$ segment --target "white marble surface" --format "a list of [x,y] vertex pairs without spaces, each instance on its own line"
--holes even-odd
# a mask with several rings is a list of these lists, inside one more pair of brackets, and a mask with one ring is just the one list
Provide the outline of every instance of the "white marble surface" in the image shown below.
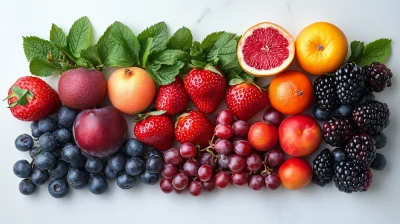
[[[121,1],[117,0],[109,1],[102,0],[92,1],[73,0],[65,1],[26,1],[18,0],[10,1],[0,0],[0,27],[1,73],[0,92],[4,98],[9,87],[19,77],[29,74],[28,65],[22,49],[22,36],[33,35],[48,38],[51,23],[55,23],[65,30],[80,16],[87,15],[94,26],[96,40],[113,21],[118,20],[128,25],[137,33],[150,25],[162,20],[166,21],[172,32],[184,25],[190,28],[197,40],[201,40],[205,35],[214,31],[225,30],[238,33],[244,32],[249,26],[262,21],[272,21],[284,27],[295,37],[302,28],[311,23],[318,21],[329,21],[340,27],[346,34],[350,41],[355,39],[367,42],[383,37],[393,38],[393,54],[388,64],[394,72],[393,87],[376,97],[389,104],[392,113],[391,124],[385,131],[389,139],[388,146],[381,151],[388,157],[388,166],[384,172],[374,172],[373,183],[369,192],[349,195],[337,191],[332,184],[322,189],[313,185],[299,191],[288,191],[284,190],[252,192],[247,187],[239,188],[232,186],[228,189],[204,194],[197,199],[188,195],[164,194],[159,190],[159,186],[145,186],[140,184],[133,189],[126,191],[118,189],[115,183],[111,184],[107,194],[100,196],[93,195],[86,190],[71,190],[69,196],[61,200],[52,199],[47,192],[47,186],[42,186],[35,195],[28,197],[21,195],[18,191],[19,178],[15,177],[12,171],[12,165],[17,160],[29,156],[14,149],[13,142],[18,134],[29,131],[29,124],[15,120],[2,101],[0,108],[1,129],[0,184],[0,224],[36,223],[40,224],[53,223],[61,224],[80,223],[169,223],[173,224],[186,223],[194,224],[209,223],[274,223],[297,224],[322,223],[326,224],[349,223],[353,224],[398,223],[399,218],[400,200],[399,188],[400,182],[399,117],[399,84],[400,64],[395,62],[400,59],[400,13],[400,2],[396,0],[367,1],[335,0],[304,0],[248,1],[230,0],[217,1],[213,0],[192,1],[186,0],[152,1]],[[57,82],[57,77],[46,78],[54,87]]]

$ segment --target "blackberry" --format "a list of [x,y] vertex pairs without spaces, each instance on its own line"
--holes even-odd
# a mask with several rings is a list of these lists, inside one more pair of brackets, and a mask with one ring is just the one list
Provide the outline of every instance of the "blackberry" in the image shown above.
[[368,166],[347,162],[342,162],[335,167],[334,176],[334,181],[336,186],[340,191],[348,193],[357,192],[367,191],[370,186],[372,182],[372,174]]
[[313,179],[312,179],[314,183],[322,187],[324,186],[332,180],[334,172],[334,166],[333,168],[334,163],[332,154],[328,148],[322,150],[318,156],[313,160]]
[[392,85],[391,80],[391,79],[393,75],[390,69],[388,68],[383,64],[377,62],[373,62],[370,66],[366,66],[364,67],[366,74],[366,83],[365,83],[368,90],[372,92],[382,92],[386,87],[390,87]]
[[314,81],[314,88],[316,100],[316,102],[319,108],[325,111],[331,111],[335,109],[339,104],[339,101],[336,92],[336,83],[335,76],[330,75],[332,76],[322,76],[318,78]]
[[368,166],[371,164],[374,159],[376,155],[376,149],[374,141],[372,137],[366,134],[362,133],[355,136],[351,139],[347,145],[346,144],[345,150],[347,154],[347,159],[351,162]]
[[365,87],[365,82],[366,78],[365,71],[362,67],[358,67],[355,63],[349,63],[344,66],[336,71],[336,90],[338,98],[342,104],[348,104],[356,102],[362,95]]
[[326,143],[334,147],[344,147],[350,140],[353,136],[357,134],[357,127],[351,118],[337,117],[335,117],[331,119],[324,123],[323,128],[323,138]]
[[376,101],[371,101],[371,102],[358,106],[353,109],[352,115],[353,119],[361,131],[366,133],[372,135],[378,134],[380,132],[389,125],[390,121],[389,116],[390,116],[390,112],[387,104]]

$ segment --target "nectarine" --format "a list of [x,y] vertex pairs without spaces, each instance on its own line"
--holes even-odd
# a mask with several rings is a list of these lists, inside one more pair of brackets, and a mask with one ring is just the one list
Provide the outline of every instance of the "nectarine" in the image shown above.
[[250,127],[248,135],[248,139],[252,146],[257,150],[262,151],[266,151],[274,147],[276,144],[278,140],[278,133],[277,128],[273,125],[268,123],[262,122],[256,122]]
[[279,176],[282,184],[286,189],[291,190],[295,190],[300,189],[305,187],[311,182],[313,174],[312,169],[309,163],[303,159],[299,158],[291,158],[287,160],[280,166],[278,173]]

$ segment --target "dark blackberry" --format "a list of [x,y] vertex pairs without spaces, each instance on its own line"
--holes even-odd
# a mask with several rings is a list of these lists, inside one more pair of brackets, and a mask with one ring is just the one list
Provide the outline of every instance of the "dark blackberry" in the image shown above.
[[321,76],[317,78],[314,82],[314,90],[317,104],[320,109],[326,111],[331,111],[333,110],[339,105],[339,101],[336,92],[336,85],[335,76],[329,75],[331,76]]
[[332,154],[328,148],[327,148],[323,150],[322,150],[318,156],[313,160],[313,182],[318,185],[322,187],[324,186],[332,180],[334,171],[334,166],[333,168],[334,163]]
[[348,104],[356,102],[362,95],[365,87],[365,83],[366,77],[364,69],[360,67],[353,63],[349,63],[344,66],[336,71],[336,90],[338,98],[342,104]]
[[323,138],[326,143],[334,147],[344,147],[350,140],[353,136],[357,134],[357,127],[354,123],[351,118],[339,117],[335,117],[324,123],[323,128]]
[[373,135],[377,134],[389,125],[390,121],[389,116],[390,116],[390,112],[387,104],[376,101],[371,101],[371,102],[355,107],[352,114],[353,119],[361,131]]
[[368,166],[347,162],[342,162],[335,167],[334,177],[334,181],[336,186],[340,191],[348,193],[357,192],[367,191],[370,186],[372,182],[372,174]]
[[377,62],[373,62],[370,66],[366,66],[364,67],[366,74],[366,86],[369,91],[374,92],[382,92],[386,87],[390,87],[392,85],[391,80],[391,79],[393,75],[390,69],[388,68],[383,64]]
[[347,154],[347,159],[351,162],[368,166],[371,164],[376,155],[376,149],[373,138],[369,135],[363,133],[355,136],[351,139],[347,145],[346,144],[345,150]]

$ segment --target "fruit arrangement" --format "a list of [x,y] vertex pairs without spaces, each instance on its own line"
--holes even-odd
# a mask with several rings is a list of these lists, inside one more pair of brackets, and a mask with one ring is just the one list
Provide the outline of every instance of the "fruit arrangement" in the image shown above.
[[[163,22],[152,25],[137,35],[127,26],[119,22],[112,23],[94,45],[91,40],[92,27],[87,17],[82,17],[74,23],[67,34],[53,23],[49,41],[32,36],[23,38],[24,49],[32,76],[21,77],[9,88],[7,100],[12,115],[19,120],[30,122],[31,134],[22,134],[15,139],[15,146],[19,151],[28,152],[32,161],[18,160],[12,168],[16,176],[23,178],[18,188],[23,195],[32,195],[37,187],[48,182],[48,193],[55,198],[66,197],[70,188],[79,189],[86,187],[94,194],[103,194],[107,190],[109,182],[115,180],[121,189],[129,189],[135,186],[137,177],[145,184],[159,184],[162,192],[166,193],[187,191],[194,196],[217,189],[227,188],[231,183],[236,186],[247,186],[253,190],[285,188],[291,191],[306,187],[312,182],[322,187],[333,180],[338,190],[348,193],[367,191],[372,183],[372,170],[384,170],[387,158],[376,150],[385,147],[387,139],[383,131],[390,123],[390,111],[387,104],[376,100],[374,94],[392,86],[393,73],[384,63],[388,60],[391,49],[391,39],[380,39],[366,45],[358,40],[350,43],[351,52],[347,60],[348,42],[344,33],[335,25],[325,22],[314,23],[303,29],[295,39],[283,28],[273,23],[265,22],[254,25],[240,36],[224,31],[211,33],[200,42],[195,41],[190,30],[183,26],[170,37],[167,25]],[[61,73],[57,92],[40,78]],[[118,67],[107,81],[102,71],[105,67]],[[305,72],[287,70],[294,59]],[[260,87],[258,80],[273,75],[271,84]],[[335,149],[325,148],[317,153],[323,141]],[[316,154],[311,165],[304,157]],[[306,73],[318,76],[313,83]],[[134,122],[133,130],[128,130],[127,122]],[[305,113],[310,107],[314,107],[312,116]],[[112,105],[104,104],[107,97]],[[255,120],[261,114],[262,120]]]

